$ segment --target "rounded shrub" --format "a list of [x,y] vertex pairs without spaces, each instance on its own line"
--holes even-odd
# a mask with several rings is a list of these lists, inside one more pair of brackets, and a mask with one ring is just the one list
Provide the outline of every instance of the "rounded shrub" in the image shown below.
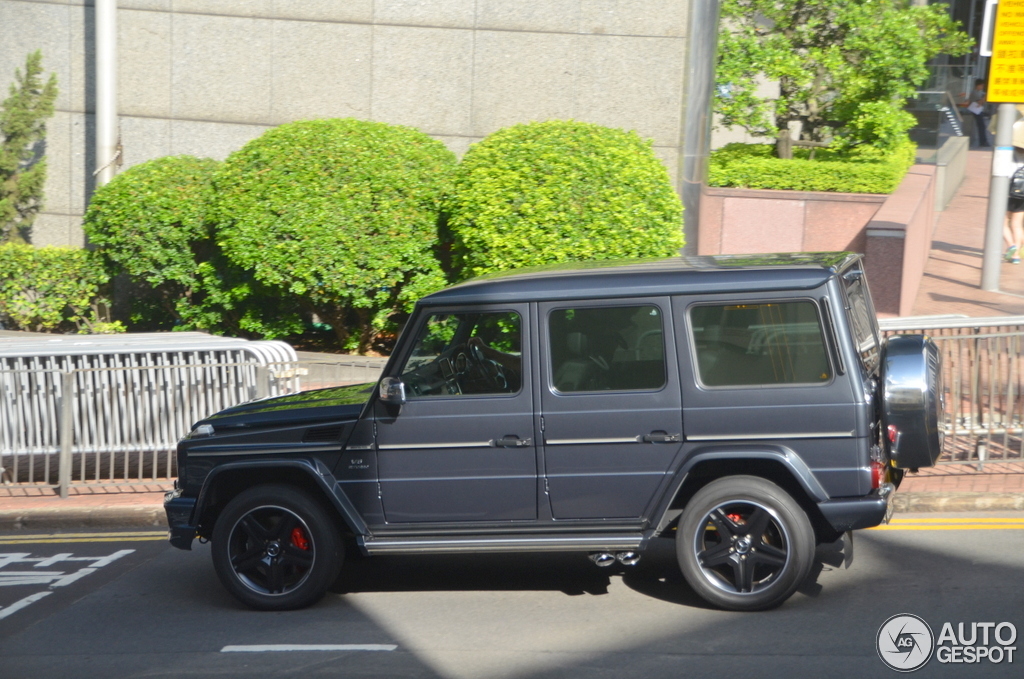
[[674,255],[684,243],[682,228],[682,205],[660,160],[654,155],[651,143],[640,138],[636,133],[570,120],[521,124],[500,130],[470,148],[456,171],[452,192],[446,202],[453,278],[461,279],[493,272],[556,262]]
[[376,333],[386,328],[394,315],[408,309],[419,296],[445,284],[435,257],[439,203],[456,162],[454,155],[441,143],[412,128],[352,119],[331,119],[290,123],[270,130],[229,156],[216,175],[218,242],[231,262],[250,271],[257,282],[281,288],[334,329],[337,339],[344,348],[366,350]]
[[194,285],[196,262],[192,247],[210,241],[210,232],[206,220],[212,194],[211,187],[212,174],[219,164],[216,160],[186,156],[171,156],[155,159],[129,168],[95,191],[86,212],[83,225],[89,240],[118,270],[145,281],[154,287],[170,282],[189,287]]
[[209,299],[221,295],[208,263],[215,255],[211,229],[206,217],[212,201],[212,175],[219,164],[216,160],[186,156],[172,156],[155,159],[129,168],[95,191],[85,214],[83,225],[89,239],[114,274],[127,274],[133,281],[135,302],[134,320],[141,329],[163,328],[169,325],[186,326],[200,316],[206,317],[197,326],[215,330],[220,324],[220,313],[200,310]]

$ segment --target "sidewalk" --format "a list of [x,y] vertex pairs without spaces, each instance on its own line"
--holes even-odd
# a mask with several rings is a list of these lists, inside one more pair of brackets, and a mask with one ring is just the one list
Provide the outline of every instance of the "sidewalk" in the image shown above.
[[[979,288],[991,158],[991,151],[973,150],[969,152],[967,176],[948,208],[939,215],[929,259],[914,306],[914,315],[959,314],[974,316],[1024,315],[1024,265],[1002,264],[1001,293],[984,292]],[[26,489],[0,485],[0,529],[45,530],[131,526],[166,526],[162,504],[164,486],[143,484],[127,488],[130,492],[97,488],[75,488],[67,499],[59,499],[49,487]],[[1024,462],[987,463],[981,473],[972,465],[945,465],[906,475],[895,501],[896,511],[991,511],[1024,510]]]

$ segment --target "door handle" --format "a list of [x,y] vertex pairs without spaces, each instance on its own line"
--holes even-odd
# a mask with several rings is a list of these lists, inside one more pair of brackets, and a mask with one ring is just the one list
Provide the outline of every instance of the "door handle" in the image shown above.
[[520,439],[514,435],[507,435],[494,441],[496,447],[524,447],[532,445],[532,438]]
[[677,442],[681,441],[681,434],[669,434],[663,431],[657,431],[643,436],[643,441],[653,443],[664,443]]

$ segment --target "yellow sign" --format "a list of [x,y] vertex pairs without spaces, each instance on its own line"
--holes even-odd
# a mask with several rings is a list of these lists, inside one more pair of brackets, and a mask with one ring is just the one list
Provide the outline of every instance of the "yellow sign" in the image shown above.
[[1024,103],[1024,0],[999,0],[996,11],[995,31],[993,41],[987,95],[988,102],[1003,103]]

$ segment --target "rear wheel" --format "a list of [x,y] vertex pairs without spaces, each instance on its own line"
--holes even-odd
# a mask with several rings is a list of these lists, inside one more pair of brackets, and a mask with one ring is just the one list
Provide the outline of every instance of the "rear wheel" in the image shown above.
[[246,490],[231,500],[217,519],[212,536],[212,556],[217,575],[227,590],[247,606],[263,610],[284,610],[304,607],[320,599],[337,575],[342,561],[342,544],[331,517],[320,504],[298,489],[284,485],[263,485]]
[[763,610],[779,605],[789,597],[806,577],[813,565],[815,542],[812,525],[800,505],[779,486],[759,477],[735,476],[713,481],[696,493],[687,506],[677,527],[677,555],[684,577],[697,594],[716,607],[741,611]]

